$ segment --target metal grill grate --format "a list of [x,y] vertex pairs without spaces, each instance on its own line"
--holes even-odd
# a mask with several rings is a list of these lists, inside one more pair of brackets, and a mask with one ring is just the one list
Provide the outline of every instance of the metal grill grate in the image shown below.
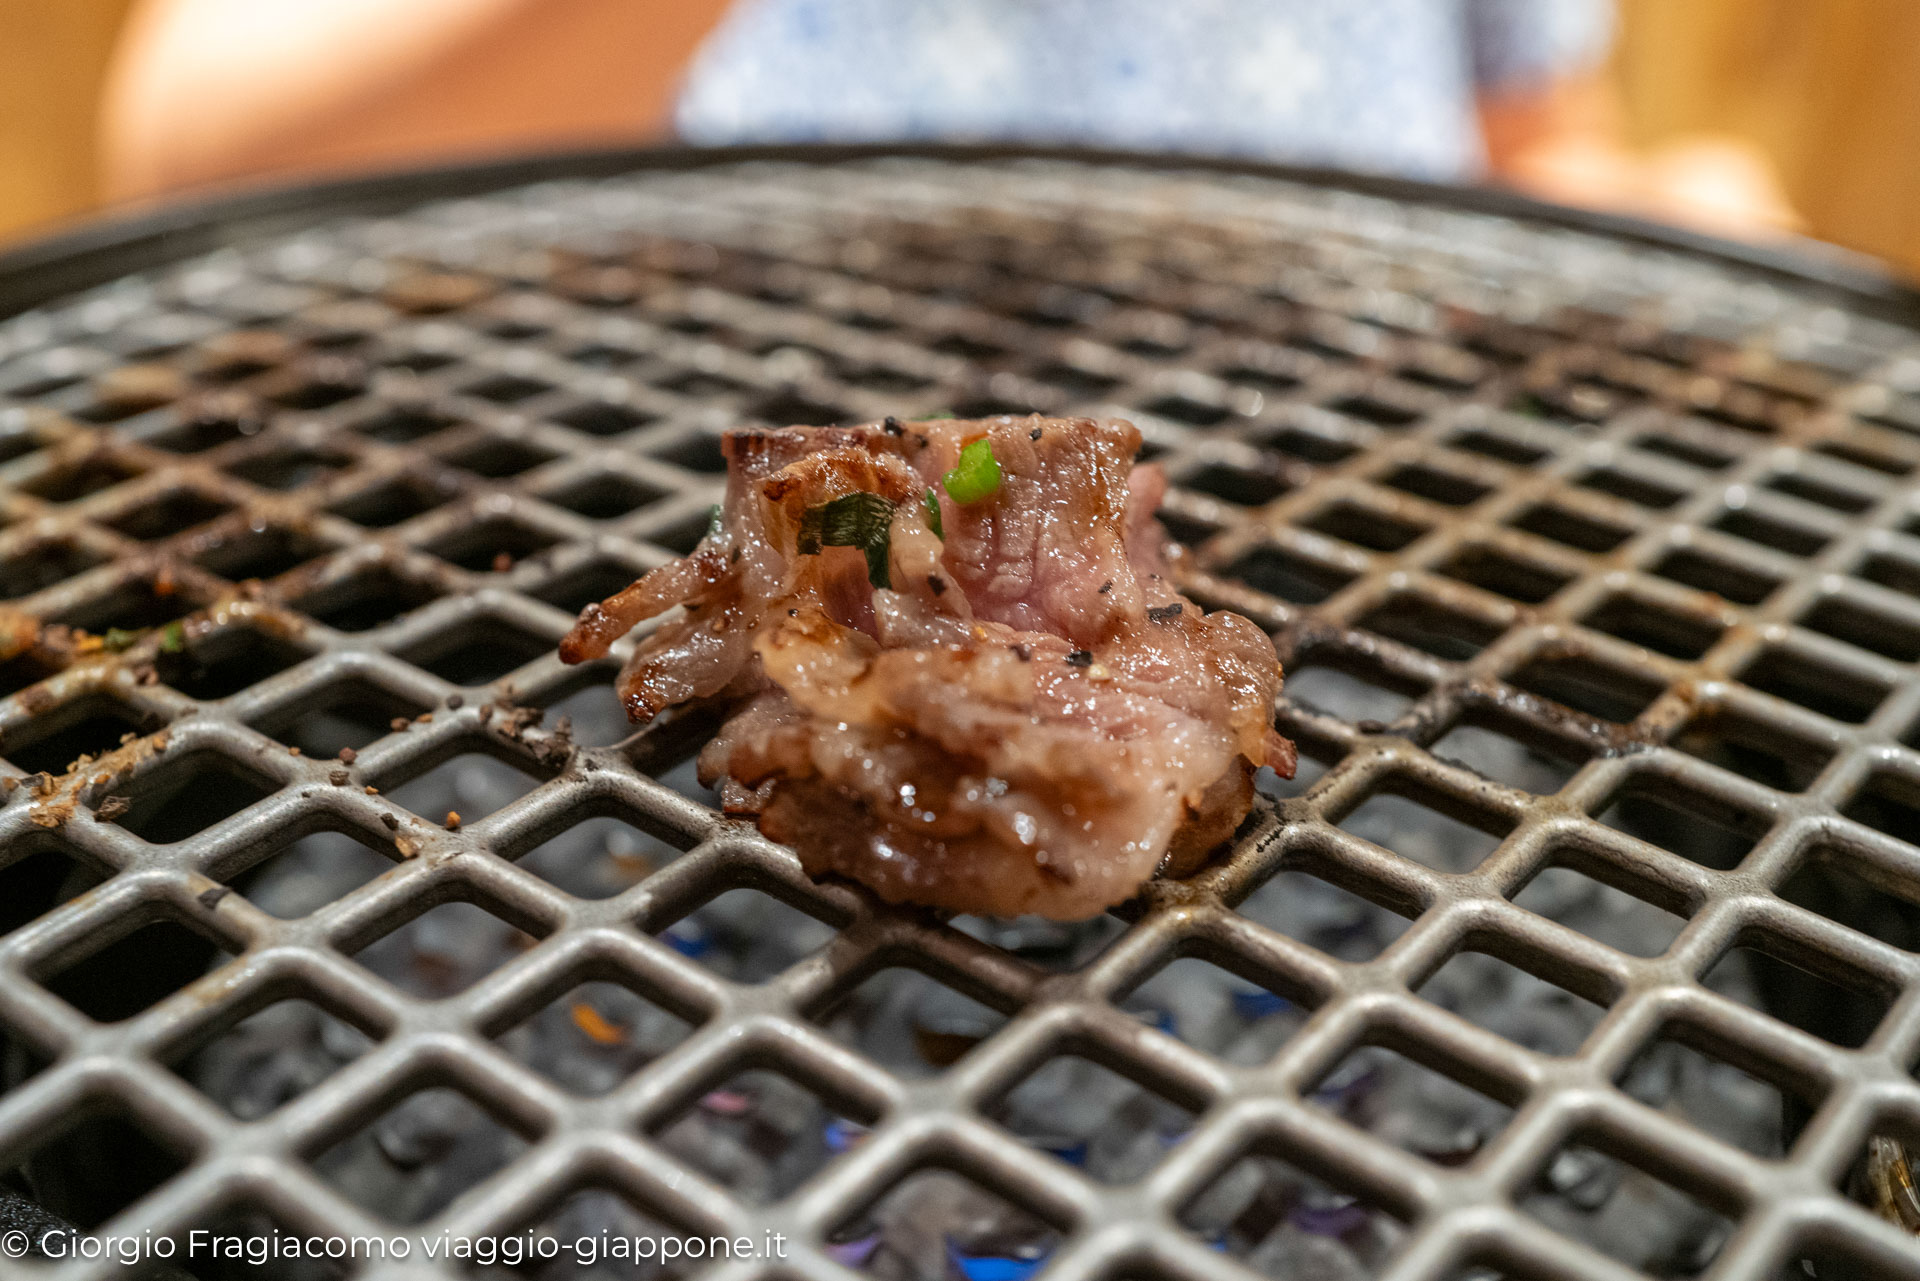
[[[1246,1275],[1182,1217],[1242,1157],[1278,1158],[1361,1197],[1406,1227],[1387,1276],[1620,1277],[1626,1270],[1526,1212],[1528,1188],[1557,1153],[1587,1144],[1684,1190],[1735,1225],[1709,1269],[1715,1278],[1791,1276],[1802,1254],[1836,1257],[1844,1274],[1920,1275],[1920,1249],[1844,1197],[1840,1185],[1872,1133],[1920,1133],[1920,969],[1912,939],[1787,890],[1804,868],[1840,869],[1911,914],[1920,878],[1920,350],[1915,333],[1799,284],[1674,250],[1264,177],[1034,159],[963,163],[911,158],[738,164],[541,184],[380,217],[342,217],[135,275],[0,324],[0,583],[21,632],[1,669],[0,754],[18,785],[0,816],[0,1016],[30,1074],[0,1100],[0,1166],[58,1140],[76,1114],[106,1107],[178,1167],[109,1228],[179,1234],[241,1204],[296,1230],[391,1236],[394,1229],[315,1174],[313,1158],[412,1091],[451,1086],[522,1139],[520,1156],[417,1230],[521,1231],[582,1185],[610,1189],[688,1231],[789,1235],[785,1276],[844,1276],[822,1244],[847,1217],[923,1167],[947,1167],[1036,1214],[1063,1234],[1049,1277]],[[565,670],[550,653],[573,611],[696,541],[718,488],[717,431],[730,424],[1033,410],[1128,415],[1174,479],[1168,524],[1190,548],[1190,592],[1274,629],[1290,676],[1280,722],[1311,759],[1246,829],[1231,861],[1186,884],[1159,884],[1094,960],[1056,975],[945,925],[804,878],[788,855],[708,810],[673,774],[704,732],[696,719],[604,746],[611,668]],[[773,1068],[878,1123],[871,1137],[771,1207],[746,1205],[649,1138],[694,1094],[741,1068]],[[996,1099],[1067,1050],[1118,1070],[1198,1116],[1193,1132],[1135,1184],[1103,1187],[994,1123]],[[1471,1162],[1445,1169],[1318,1111],[1312,1086],[1360,1043],[1399,1051],[1513,1109]],[[377,1038],[360,1059],[249,1125],[163,1066],[274,1000],[307,999]],[[493,1038],[587,978],[622,982],[698,1026],[604,1098],[580,1099],[505,1054]],[[881,967],[907,963],[1013,1015],[945,1074],[898,1080],[827,1034],[812,1015]],[[1778,1085],[1812,1114],[1786,1157],[1763,1160],[1615,1088],[1634,1056],[1658,1037],[1682,1040]],[[1212,960],[1313,1012],[1269,1062],[1233,1065],[1142,1024],[1119,1001],[1177,956]],[[351,955],[432,906],[470,902],[541,941],[458,996],[421,1000],[374,979]],[[1459,951],[1487,952],[1605,1010],[1577,1051],[1541,1055],[1436,1006],[1417,990]],[[747,885],[833,925],[832,941],[762,984],[724,981],[653,936],[717,893]],[[1414,919],[1377,959],[1339,961],[1234,911],[1280,869],[1307,871]],[[568,826],[608,815],[687,852],[614,898],[574,898],[513,861]],[[296,920],[273,918],[228,886],[296,839],[326,829],[392,856],[391,870]],[[1573,868],[1686,919],[1664,953],[1631,957],[1514,903],[1546,867]],[[1356,836],[1349,817],[1383,794],[1450,816],[1499,840],[1477,867],[1438,870]],[[451,831],[393,801],[393,788],[469,751],[526,775],[522,798]],[[1771,956],[1855,997],[1761,1012],[1701,981],[1733,947]],[[1466,732],[1526,744],[1552,775],[1497,781],[1465,767]],[[175,974],[142,962],[161,932],[182,931],[235,959]],[[1623,797],[1668,807],[1636,836],[1608,817]],[[578,744],[516,708],[582,708]],[[297,752],[312,715],[333,708],[341,725]]]

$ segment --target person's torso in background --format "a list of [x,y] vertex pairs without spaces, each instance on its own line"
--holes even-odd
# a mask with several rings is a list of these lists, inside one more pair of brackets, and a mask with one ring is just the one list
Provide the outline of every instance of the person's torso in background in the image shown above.
[[1481,150],[1472,102],[1477,82],[1547,74],[1598,56],[1607,36],[1607,0],[1092,0],[741,0],[694,60],[677,111],[682,136],[697,143],[847,141],[910,138],[1035,141],[1262,156],[1442,179],[1464,178],[1479,170]]

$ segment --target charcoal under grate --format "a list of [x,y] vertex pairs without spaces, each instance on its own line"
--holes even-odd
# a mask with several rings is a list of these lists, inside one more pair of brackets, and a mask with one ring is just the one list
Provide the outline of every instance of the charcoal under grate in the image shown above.
[[[1920,430],[1920,335],[1882,297],[1710,253],[1279,174],[1062,157],[821,155],[661,159],[443,199],[319,198],[294,231],[227,228],[220,248],[62,295],[57,258],[6,283],[48,299],[0,325],[0,556],[8,695],[0,704],[0,1167],[35,1210],[127,1235],[255,1221],[341,1237],[783,1233],[788,1257],[708,1265],[731,1276],[922,1278],[1315,1277],[1920,1276],[1920,1247],[1852,1199],[1868,1137],[1920,1138]],[[551,653],[573,607],[697,542],[723,471],[715,433],[732,423],[1030,411],[1130,416],[1174,482],[1166,507],[1189,593],[1270,628],[1290,674],[1277,718],[1304,753],[1296,780],[1275,780],[1221,863],[1083,926],[938,918],[805,878],[790,854],[716,814],[689,761],[714,724],[694,712],[627,736],[606,665],[568,670]],[[115,1172],[99,1115],[163,1154],[130,1183]],[[412,1260],[407,1276],[493,1273]]]

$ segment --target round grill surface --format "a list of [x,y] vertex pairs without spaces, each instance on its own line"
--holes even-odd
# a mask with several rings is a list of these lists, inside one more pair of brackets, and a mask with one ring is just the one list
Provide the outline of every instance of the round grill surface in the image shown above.
[[[198,256],[161,262],[167,238],[89,253],[129,273],[0,321],[0,695],[0,1012],[12,1088],[0,1096],[0,1166],[59,1151],[82,1116],[121,1153],[105,1231],[178,1235],[245,1210],[291,1231],[378,1237],[522,1232],[583,1187],[612,1193],[677,1231],[788,1239],[788,1257],[708,1264],[711,1276],[842,1276],[844,1226],[914,1172],[938,1166],[1038,1217],[1057,1235],[1049,1278],[1247,1276],[1192,1209],[1247,1159],[1283,1162],[1397,1224],[1386,1276],[1621,1277],[1625,1269],[1531,1208],[1556,1169],[1593,1151],[1725,1219],[1701,1266],[1717,1277],[1920,1274],[1920,1249],[1845,1195],[1869,1136],[1920,1133],[1920,929],[1920,343],[1899,302],[1772,266],[1423,196],[1250,172],[1062,157],[826,155],[611,166],[435,202],[416,184],[191,229]],[[1156,884],[1088,947],[1049,966],[969,930],[805,878],[790,855],[708,809],[684,765],[712,724],[690,715],[623,742],[607,666],[568,670],[551,653],[574,611],[694,544],[719,490],[724,427],[1034,411],[1128,416],[1174,483],[1166,511],[1191,595],[1272,629],[1289,675],[1278,722],[1302,747],[1300,778],[1274,782],[1227,859],[1185,884]],[[771,1205],[751,1204],[656,1141],[691,1102],[746,1067],[781,1075],[873,1129]],[[411,1094],[447,1090],[515,1137],[513,1157],[420,1224],[399,1228],[325,1177],[322,1156]],[[1114,1188],[995,1122],[996,1102],[1063,1053],[1096,1061],[1193,1118],[1145,1174]],[[297,997],[366,1035],[364,1053],[261,1118],[242,1121],[174,1068],[261,1009]],[[503,1051],[500,1038],[588,980],[628,987],[693,1029],[605,1094],[583,1098]],[[1328,1114],[1324,1082],[1362,1044],[1398,1053],[1505,1107],[1505,1122],[1460,1161],[1419,1155]],[[826,1031],[819,1012],[887,967],[909,967],[1007,1017],[945,1070],[908,1080]],[[1230,1062],[1137,1017],[1126,998],[1168,965],[1199,959],[1303,1015],[1271,1058]],[[1618,1086],[1639,1054],[1663,1040],[1735,1066],[1779,1094],[1791,1149],[1757,1156]],[[525,949],[466,989],[432,1000],[385,983],[352,958],[423,913],[457,901],[525,933]],[[1486,954],[1595,1009],[1585,1039],[1555,1055],[1526,1047],[1421,993],[1456,953]],[[671,930],[716,895],[747,889],[822,923],[818,946],[758,982],[716,975]],[[1378,955],[1333,957],[1235,910],[1276,875],[1317,877],[1407,921]],[[1527,908],[1527,887],[1549,871],[1587,877],[1673,918],[1670,945],[1634,956]],[[648,835],[658,868],[606,898],[570,892],[517,861],[580,823],[614,819]],[[321,831],[385,857],[359,887],[282,919],[248,899],[254,870]],[[473,755],[519,780],[513,801],[459,821],[406,808],[408,782]],[[1357,816],[1382,802],[1486,837],[1478,862],[1447,862]],[[54,293],[81,258],[51,256],[6,282],[15,297]],[[1735,953],[1768,977],[1761,1009],[1713,978]],[[361,1275],[471,1275],[419,1257]],[[121,1275],[101,1260],[61,1275]]]

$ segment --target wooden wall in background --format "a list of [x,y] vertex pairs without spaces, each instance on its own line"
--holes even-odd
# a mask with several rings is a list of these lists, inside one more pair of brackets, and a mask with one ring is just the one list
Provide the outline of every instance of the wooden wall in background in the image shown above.
[[1815,236],[1882,257],[1920,278],[1920,5],[1910,0],[1618,0],[1621,19],[1616,61],[1634,140],[1643,143],[1699,133],[1731,134],[1751,140],[1773,160],[1789,198]]
[[94,124],[96,103],[112,44],[132,0],[0,0],[0,241],[8,241],[84,211],[96,205]]
[[[1920,277],[1920,4],[1912,0],[1619,0],[1621,23],[1616,61],[1635,141],[1646,143],[1698,133],[1732,134],[1752,140],[1772,158],[1812,234],[1887,258]],[[0,0],[0,242],[15,239],[95,206],[94,110],[112,42],[132,0]]]

